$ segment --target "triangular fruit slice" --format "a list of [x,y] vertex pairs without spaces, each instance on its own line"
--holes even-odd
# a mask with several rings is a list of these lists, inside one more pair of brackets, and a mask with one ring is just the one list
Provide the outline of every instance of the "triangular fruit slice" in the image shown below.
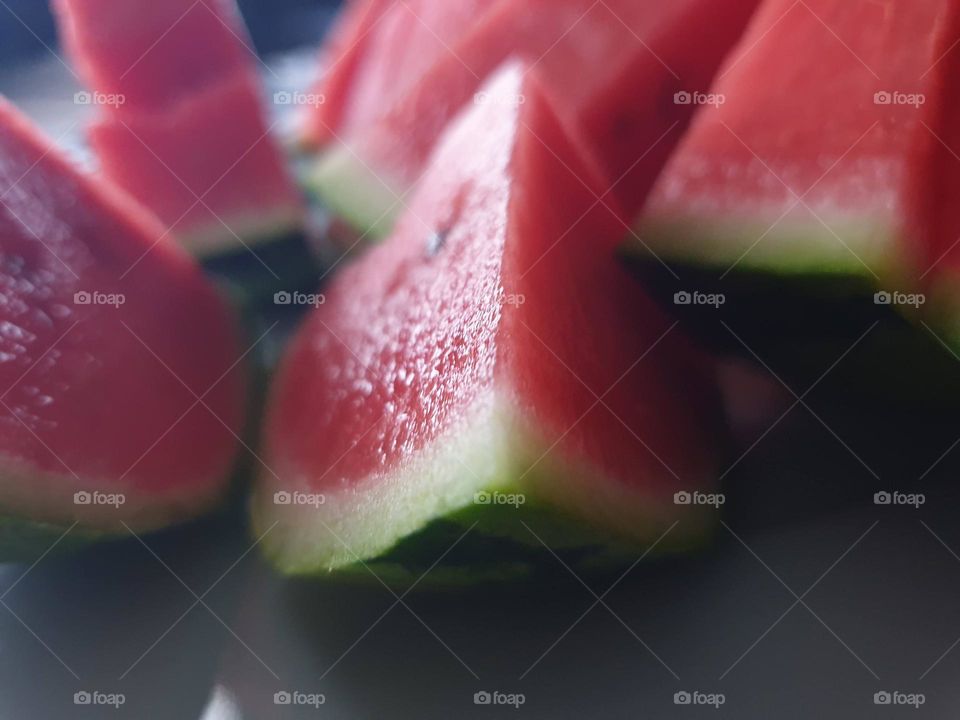
[[195,254],[207,257],[238,249],[245,254],[243,245],[279,239],[297,227],[303,217],[300,201],[292,186],[284,162],[263,123],[257,89],[248,73],[237,73],[161,113],[107,114],[90,126],[90,142],[107,177],[149,206]]
[[50,543],[31,546],[45,528],[71,529],[70,537],[147,531],[194,516],[211,507],[222,497],[234,464],[245,401],[238,332],[229,310],[192,260],[166,238],[164,228],[125,195],[80,175],[5,100],[0,103],[0,387],[0,556],[8,557],[46,551]]
[[868,285],[891,283],[890,289],[907,290],[900,283],[915,284],[916,212],[911,184],[925,130],[922,122],[924,105],[935,98],[933,78],[947,0],[919,0],[908,2],[766,0],[709,94],[715,104],[705,105],[662,175],[637,227],[644,246],[634,242],[629,247],[646,258],[650,249],[663,262],[716,268],[716,274],[753,273],[798,277],[861,279]]
[[[254,499],[254,518],[270,555],[281,569],[293,574],[332,570],[384,554],[405,538],[422,548],[425,528],[444,517],[473,528],[473,541],[486,535],[510,539],[516,546],[545,552],[537,536],[551,545],[622,546],[634,551],[670,530],[661,546],[675,546],[705,533],[711,513],[702,506],[676,505],[675,492],[706,489],[717,478],[718,402],[710,370],[677,329],[623,271],[612,252],[623,231],[618,219],[594,200],[598,182],[568,139],[534,75],[513,62],[496,74],[484,91],[488,100],[458,118],[445,135],[410,206],[391,238],[341,273],[288,350],[272,393],[265,433],[265,470]],[[575,527],[550,534],[545,520],[552,515]]]
[[[359,230],[381,236],[388,232],[410,189],[415,184],[436,141],[451,117],[477,96],[479,85],[509,54],[520,54],[536,66],[573,138],[594,153],[606,177],[600,193],[611,208],[619,203],[627,216],[635,214],[653,179],[679,137],[695,106],[683,98],[703,95],[723,57],[739,36],[757,1],[683,0],[671,3],[639,3],[629,0],[600,3],[580,0],[502,0],[493,4],[449,51],[441,54],[429,71],[369,127],[354,128],[346,137],[346,146],[335,142],[320,162],[313,178],[314,187],[339,215]],[[390,62],[365,70],[390,77]]]
[[467,30],[480,21],[493,3],[488,0],[458,0],[451,2],[432,0],[358,0],[348,4],[341,19],[324,48],[322,60],[326,65],[314,90],[325,101],[311,109],[304,127],[304,140],[311,145],[318,145],[340,138],[346,138],[370,125],[389,110],[437,61],[456,52],[454,48]]
[[166,0],[160,3],[137,0],[118,3],[106,0],[56,0],[54,4],[65,48],[92,92],[85,97],[98,106],[99,118],[92,131],[92,141],[103,173],[155,212],[187,247],[201,255],[218,254],[228,249],[279,238],[302,227],[303,204],[264,116],[255,56],[234,0]]

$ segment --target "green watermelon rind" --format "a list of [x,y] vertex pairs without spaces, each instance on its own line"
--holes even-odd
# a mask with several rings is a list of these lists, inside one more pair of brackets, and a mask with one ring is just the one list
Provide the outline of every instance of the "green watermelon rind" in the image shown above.
[[635,255],[656,257],[667,263],[693,264],[717,269],[720,274],[737,269],[781,274],[789,276],[820,275],[880,277],[884,283],[897,282],[897,277],[906,277],[906,270],[895,265],[895,237],[889,225],[854,218],[846,220],[826,219],[827,227],[819,223],[793,221],[784,219],[776,223],[777,214],[766,213],[762,219],[737,221],[703,217],[671,218],[645,216],[636,225],[633,234],[625,240],[624,251]]
[[353,228],[370,243],[384,239],[391,231],[398,216],[403,210],[403,191],[395,189],[387,177],[378,174],[361,160],[348,146],[342,144],[325,151],[305,173],[304,181],[309,191],[323,203],[333,214]]
[[[285,576],[334,576],[345,581],[373,579],[370,570],[392,582],[407,585],[438,560],[463,532],[466,548],[482,544],[486,548],[466,563],[446,558],[430,572],[430,585],[455,585],[522,577],[551,559],[552,552],[577,554],[582,567],[621,563],[644,552],[664,532],[657,552],[682,552],[705,543],[718,519],[713,509],[674,505],[672,496],[632,495],[627,503],[621,496],[601,498],[580,473],[574,478],[553,461],[536,462],[550,442],[535,440],[512,419],[516,416],[500,407],[473,415],[484,419],[467,425],[467,430],[438,439],[408,468],[375,481],[389,489],[378,497],[360,490],[327,500],[319,509],[275,505],[271,496],[276,489],[264,477],[250,497],[254,531],[268,560]],[[523,494],[525,502],[520,506],[477,504],[477,493]],[[579,487],[561,498],[571,482]],[[486,467],[479,474],[469,468]],[[594,501],[593,511],[583,505]],[[560,494],[550,498],[552,487]]]

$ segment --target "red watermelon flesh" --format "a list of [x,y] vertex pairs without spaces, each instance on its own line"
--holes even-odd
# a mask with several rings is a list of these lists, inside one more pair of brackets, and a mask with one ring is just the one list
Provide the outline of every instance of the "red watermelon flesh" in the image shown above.
[[607,178],[600,190],[611,207],[621,204],[626,216],[633,216],[695,107],[675,102],[677,92],[705,90],[728,48],[735,42],[758,0],[719,3],[714,0],[690,0],[666,4],[640,4],[626,0],[604,3],[581,0],[501,0],[446,54],[376,124],[348,139],[349,148],[334,147],[321,162],[315,181],[322,196],[351,223],[382,236],[403,204],[398,201],[415,183],[438,136],[452,116],[473,97],[483,79],[510,54],[519,53],[536,65],[572,134],[595,154]]
[[934,97],[933,72],[947,0],[924,0],[878,3],[871,0],[793,2],[789,0],[767,0],[710,92],[725,103],[704,108],[664,172],[640,222],[638,234],[662,258],[717,266],[722,273],[732,268],[790,273],[850,274],[897,283],[916,283],[913,235],[918,218],[911,184],[925,130],[922,123],[924,105]]
[[[327,100],[308,116],[305,132],[307,141],[316,144],[338,138],[346,138],[368,126],[384,114],[437,62],[447,57],[456,57],[456,46],[462,35],[481,20],[491,4],[491,0],[458,0],[454,2],[437,2],[433,0],[383,0],[379,2],[360,2],[349,8],[345,27],[333,36],[334,47],[324,53],[333,63],[330,75],[322,77],[315,91]],[[343,82],[344,75],[349,75],[350,83]]]
[[[148,530],[194,515],[210,506],[223,494],[236,454],[245,400],[238,331],[224,303],[193,262],[166,238],[164,228],[121,193],[78,175],[38,132],[5,101],[0,101],[0,281],[3,299],[0,314],[0,515],[102,531]],[[123,503],[103,503],[104,496],[123,495]],[[75,499],[75,493],[86,493],[90,502]]]
[[106,114],[90,127],[90,141],[100,160],[102,172],[157,213],[178,237],[188,238],[191,250],[199,255],[211,255],[249,239],[274,235],[278,228],[296,226],[302,215],[300,200],[291,184],[283,160],[263,123],[256,88],[249,73],[237,73],[160,114]]
[[[469,109],[447,131],[411,204],[392,236],[338,276],[288,351],[272,393],[265,433],[265,473],[253,506],[259,528],[275,526],[263,541],[281,569],[296,573],[335,568],[378,555],[433,520],[472,505],[476,491],[494,490],[531,495],[531,500],[603,530],[609,541],[644,542],[656,537],[681,515],[672,495],[679,489],[704,487],[715,477],[717,399],[704,362],[639,287],[623,273],[611,250],[622,231],[618,219],[596,203],[591,189],[599,182],[579,156],[535,79],[520,64],[509,64],[487,86],[489,102]],[[296,496],[323,496],[323,503],[284,502]],[[689,535],[704,530],[700,521],[683,527]]]
[[53,0],[60,26],[62,41],[78,70],[90,87],[102,93],[123,95],[126,105],[139,110],[163,110],[188,96],[218,83],[225,77],[251,68],[255,54],[234,0],[164,0],[160,2],[101,0]]
[[364,53],[368,37],[385,11],[393,4],[393,0],[348,0],[329,33],[321,50],[320,69],[321,74],[314,87],[314,92],[326,100],[312,109],[316,117],[309,118],[304,128],[304,142],[313,145],[320,145],[332,140],[341,127],[341,119],[348,104],[351,84]]
[[939,58],[931,71],[931,97],[925,108],[925,122],[927,133],[923,135],[922,160],[915,175],[914,196],[920,209],[922,238],[922,258],[919,266],[921,287],[932,296],[924,307],[937,331],[953,348],[960,347],[960,236],[960,208],[957,203],[960,174],[960,110],[956,102],[954,86],[960,70],[960,6],[955,4],[950,7],[935,57]]
[[301,227],[304,208],[278,143],[271,135],[262,105],[256,58],[234,0],[193,0],[156,3],[138,0],[117,3],[104,0],[57,0],[55,5],[65,48],[98,101],[100,113],[91,130],[91,141],[104,174],[155,212],[190,249],[200,254],[217,253],[261,241],[278,238]]

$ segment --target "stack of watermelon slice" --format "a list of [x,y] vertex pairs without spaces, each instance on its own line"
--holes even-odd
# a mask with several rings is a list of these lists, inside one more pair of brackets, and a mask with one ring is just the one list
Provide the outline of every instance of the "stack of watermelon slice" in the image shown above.
[[[323,51],[324,68],[301,133],[314,189],[358,235],[379,237],[316,294],[276,373],[264,416],[251,517],[269,557],[285,574],[347,573],[372,566],[413,582],[423,567],[448,580],[513,577],[556,549],[592,564],[690,546],[716,524],[725,431],[713,357],[692,341],[685,318],[664,310],[622,264],[623,239],[640,264],[712,279],[716,307],[726,295],[798,302],[801,317],[816,303],[839,316],[848,297],[899,310],[960,343],[958,214],[952,196],[960,178],[960,134],[951,94],[959,64],[960,6],[945,0],[681,0],[665,3],[613,0],[351,0]],[[79,526],[78,536],[150,530],[205,510],[223,493],[239,440],[244,404],[242,353],[232,318],[189,257],[171,244],[170,229],[201,254],[282,233],[299,222],[302,208],[259,105],[253,58],[232,0],[158,3],[56,0],[70,53],[92,89],[123,102],[102,111],[90,135],[105,173],[96,179],[80,177],[10,107],[0,107],[0,376],[1,499],[8,556],[31,551],[36,540]],[[687,287],[669,286],[670,310],[691,302]],[[753,313],[776,325],[781,307],[753,303]],[[122,185],[167,222],[161,225],[110,182]]]

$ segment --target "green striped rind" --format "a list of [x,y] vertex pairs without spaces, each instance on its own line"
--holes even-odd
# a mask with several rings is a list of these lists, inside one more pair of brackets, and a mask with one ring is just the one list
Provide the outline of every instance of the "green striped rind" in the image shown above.
[[857,219],[828,219],[828,226],[786,219],[776,223],[774,214],[770,219],[732,221],[694,217],[679,219],[643,217],[625,247],[627,253],[649,257],[654,254],[668,264],[676,263],[709,267],[722,274],[738,268],[745,272],[762,272],[784,276],[810,276],[819,275],[879,277],[885,285],[898,278],[917,277],[899,264],[895,237],[888,224],[872,223]]
[[[477,413],[475,423],[455,435],[438,440],[407,467],[365,488],[360,487],[330,498],[318,508],[293,508],[274,504],[270,483],[263,478],[252,499],[253,525],[264,553],[280,571],[291,576],[330,576],[349,581],[375,580],[374,573],[390,584],[408,585],[430,570],[423,582],[432,585],[454,585],[520,578],[545,565],[558,565],[554,552],[581,569],[617,565],[636,559],[655,543],[657,552],[682,551],[703,543],[717,522],[715,510],[673,505],[671,496],[626,490],[612,481],[539,458],[551,443],[533,439],[501,408]],[[481,504],[476,501],[478,492],[522,496],[523,504]]]
[[[947,408],[960,404],[960,377],[953,359],[919,321],[928,316],[954,348],[960,348],[960,294],[953,292],[955,310],[949,310],[952,281],[941,285],[949,290],[932,294],[920,310],[876,304],[874,294],[880,290],[915,293],[919,273],[908,263],[890,231],[864,223],[832,222],[832,233],[820,225],[782,223],[773,228],[763,223],[709,224],[694,220],[643,219],[635,237],[628,238],[621,249],[626,263],[664,307],[681,317],[687,329],[718,351],[738,355],[754,363],[757,355],[799,392],[844,357],[828,376],[831,383],[877,401]],[[676,305],[674,293],[695,291],[724,294],[726,302],[720,309]],[[848,355],[858,336],[873,327]],[[749,350],[732,334],[731,329],[749,346]],[[752,251],[746,249],[763,236]],[[956,330],[950,331],[952,316]]]
[[394,188],[387,177],[379,175],[369,167],[348,147],[341,144],[323,153],[304,173],[303,181],[309,192],[317,198],[336,216],[355,229],[360,237],[369,242],[379,241],[388,235],[404,206],[402,200],[406,188]]

